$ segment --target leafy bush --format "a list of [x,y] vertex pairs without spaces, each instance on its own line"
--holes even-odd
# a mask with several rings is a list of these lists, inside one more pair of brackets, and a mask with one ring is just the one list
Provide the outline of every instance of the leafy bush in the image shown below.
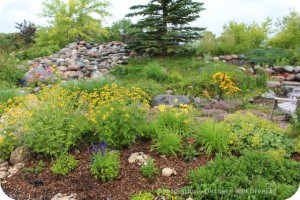
[[268,155],[262,154],[259,152],[244,152],[243,156],[238,158],[236,157],[222,158],[219,154],[214,161],[208,163],[206,166],[190,171],[188,176],[189,180],[189,186],[183,189],[183,192],[194,191],[198,192],[191,193],[193,199],[249,199],[249,195],[254,199],[286,199],[292,196],[296,192],[299,185],[300,178],[299,171],[300,164],[296,161],[284,159],[282,160],[278,160],[274,159]]
[[90,166],[91,172],[95,177],[96,179],[100,179],[104,182],[109,181],[111,181],[117,177],[119,173],[120,165],[119,163],[120,155],[118,152],[114,151],[108,152],[106,143],[100,143],[99,149],[93,147],[93,151],[91,156],[91,162]]
[[106,85],[111,85],[113,82],[113,80],[109,79],[100,79],[96,80],[77,80],[65,82],[61,84],[61,87],[65,89],[69,90],[73,92],[80,91],[86,91],[89,93],[91,93],[95,91],[95,89],[102,88]]
[[63,154],[62,154],[58,157],[52,162],[51,171],[56,174],[65,176],[71,171],[77,167],[78,163],[78,161],[74,159],[74,157],[73,156],[66,153],[65,153]]
[[156,166],[153,158],[149,158],[147,162],[148,163],[143,164],[141,167],[141,171],[143,176],[150,179],[154,178],[155,175],[159,174],[158,168]]
[[7,159],[8,159],[12,151],[19,145],[19,141],[15,139],[13,135],[5,131],[4,133],[0,133],[0,159],[6,160]]
[[135,194],[131,196],[130,195],[130,200],[151,200],[155,199],[155,196],[150,192],[141,192],[136,194]]
[[159,63],[155,62],[147,64],[143,70],[146,78],[152,79],[157,81],[158,82],[162,82],[167,79],[167,75],[165,70],[161,67]]
[[185,159],[183,160],[190,162],[188,161],[192,161],[195,157],[199,155],[199,153],[196,149],[195,140],[193,138],[189,138],[187,142],[188,143],[187,146],[185,146],[181,154],[181,156]]
[[33,149],[34,152],[41,153],[48,155],[58,156],[60,154],[67,151],[72,147],[76,145],[78,141],[82,136],[86,129],[85,122],[86,122],[85,117],[82,113],[84,109],[84,105],[77,105],[77,99],[78,93],[71,93],[59,87],[56,86],[50,89],[46,88],[39,93],[36,97],[32,96],[32,101],[37,100],[33,98],[39,99],[38,105],[28,108],[28,112],[30,112],[30,116],[25,121],[24,127],[25,129],[22,138],[25,144]]
[[45,164],[41,159],[38,164],[37,163],[36,167],[30,167],[24,168],[24,172],[27,173],[39,174],[43,171],[45,170]]
[[14,53],[12,53],[10,54],[2,50],[0,50],[0,75],[1,85],[12,85],[16,86],[19,80],[21,80],[23,76],[26,71],[26,69],[23,70],[19,69],[16,68],[19,61],[15,56]]
[[279,158],[285,157],[290,155],[292,148],[293,143],[291,139],[289,139],[288,134],[292,131],[288,128],[284,129],[278,127],[278,125],[266,119],[261,118],[249,113],[236,112],[236,113],[227,116],[224,121],[220,125],[224,128],[222,129],[229,134],[231,147],[229,148],[239,151],[250,149],[255,150],[259,150],[263,152],[271,153],[274,157]]
[[203,145],[205,150],[207,154],[211,154],[212,152],[219,153],[225,153],[229,151],[229,145],[228,147],[229,139],[229,135],[224,129],[222,125],[212,120],[207,120],[200,125],[199,130],[197,133],[196,138],[197,142]]
[[289,54],[286,50],[279,48],[274,48],[270,49],[254,49],[244,53],[248,61],[252,62],[259,65],[263,66],[267,64],[270,66],[273,66],[276,62],[278,60],[291,57],[290,56]]
[[180,152],[183,146],[182,143],[182,137],[179,132],[175,129],[169,129],[163,128],[165,129],[161,129],[157,130],[157,135],[155,139],[154,138],[154,143],[151,148],[151,150],[157,150],[159,153],[164,154],[170,154],[175,155]]

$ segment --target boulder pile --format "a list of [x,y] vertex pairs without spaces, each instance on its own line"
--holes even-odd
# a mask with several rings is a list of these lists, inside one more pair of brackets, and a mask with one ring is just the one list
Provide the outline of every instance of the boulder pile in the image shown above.
[[56,54],[28,61],[28,65],[32,67],[25,75],[23,83],[26,83],[36,81],[51,81],[56,78],[56,74],[57,75],[64,80],[75,79],[98,79],[103,77],[107,73],[115,66],[128,63],[127,60],[130,52],[125,49],[126,45],[121,42],[111,42],[103,44],[92,43],[88,43],[84,41],[79,42],[71,43],[57,53]]

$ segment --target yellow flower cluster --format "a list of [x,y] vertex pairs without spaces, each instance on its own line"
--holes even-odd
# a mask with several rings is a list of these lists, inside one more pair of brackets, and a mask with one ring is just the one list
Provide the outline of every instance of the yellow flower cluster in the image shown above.
[[236,92],[240,91],[240,89],[234,85],[234,82],[224,73],[218,72],[214,74],[213,75],[213,82],[218,85],[218,86],[221,90],[225,92],[225,95],[230,95]]
[[178,116],[183,113],[186,114],[187,114],[193,110],[194,110],[193,106],[192,105],[184,104],[180,104],[179,107],[175,107],[166,105],[164,105],[163,104],[158,106],[158,111],[162,113],[169,111],[173,112],[176,115],[174,116]]

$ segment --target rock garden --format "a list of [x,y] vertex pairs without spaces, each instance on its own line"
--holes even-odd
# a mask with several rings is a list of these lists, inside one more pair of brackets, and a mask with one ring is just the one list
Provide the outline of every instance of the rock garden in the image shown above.
[[[299,185],[300,150],[299,127],[297,122],[277,111],[272,122],[270,118],[274,96],[286,97],[298,84],[299,67],[285,66],[263,67],[245,62],[245,55],[230,55],[207,59],[183,56],[150,58],[148,54],[139,54],[124,49],[126,45],[120,42],[112,42],[104,44],[82,42],[72,43],[53,55],[27,61],[30,68],[20,83],[23,87],[13,90],[2,91],[0,131],[0,180],[3,191],[13,199],[187,199],[244,199],[250,195],[258,199],[284,199],[294,195]],[[242,65],[234,65],[230,63],[242,63]]]

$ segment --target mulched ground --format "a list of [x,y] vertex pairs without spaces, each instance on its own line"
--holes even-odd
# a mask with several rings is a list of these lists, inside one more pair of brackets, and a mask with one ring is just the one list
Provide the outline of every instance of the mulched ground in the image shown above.
[[[104,199],[123,200],[127,199],[131,195],[141,191],[159,189],[157,188],[166,187],[176,190],[187,184],[187,172],[190,170],[204,165],[213,158],[213,156],[201,155],[195,161],[187,163],[181,158],[172,156],[164,157],[160,156],[157,152],[149,152],[151,142],[139,141],[133,145],[126,149],[121,151],[121,168],[119,176],[116,180],[106,183],[97,180],[91,175],[89,167],[89,155],[88,148],[82,149],[80,154],[74,155],[79,162],[79,167],[68,175],[64,177],[55,176],[50,170],[50,163],[46,161],[46,170],[38,175],[28,173],[20,172],[9,178],[6,182],[2,184],[2,189],[7,195],[16,200],[34,199],[43,200],[48,200],[58,193],[70,194],[77,193],[76,200],[100,200]],[[128,161],[129,156],[135,152],[143,152],[154,158],[158,168],[161,170],[165,167],[174,168],[178,175],[169,177],[158,176],[154,179],[150,180],[142,176],[139,165],[135,164],[130,164]],[[34,158],[27,166],[36,166],[39,160]]]

